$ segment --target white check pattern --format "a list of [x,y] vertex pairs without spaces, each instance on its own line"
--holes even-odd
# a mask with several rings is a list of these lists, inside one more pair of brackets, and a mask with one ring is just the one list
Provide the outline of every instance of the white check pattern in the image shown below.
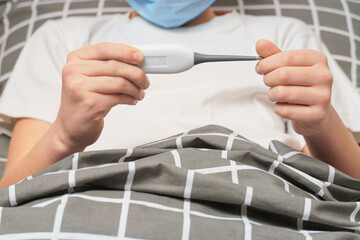
[[[264,234],[270,239],[333,239],[344,237],[360,238],[357,234],[360,229],[360,202],[352,202],[360,193],[359,181],[352,179],[323,163],[295,151],[279,142],[273,142],[268,150],[246,140],[229,130],[216,126],[208,126],[156,142],[141,148],[80,153],[70,156],[43,172],[0,191],[0,239],[204,239],[218,239],[223,235],[227,239],[261,239]],[[177,148],[179,136],[182,136],[182,144],[185,148]],[[269,169],[278,161],[277,168],[270,173]],[[231,149],[229,151],[229,139],[233,139]],[[21,218],[17,217],[18,210],[22,211]],[[124,161],[119,161],[123,156],[127,156]],[[25,221],[31,216],[32,222]]]

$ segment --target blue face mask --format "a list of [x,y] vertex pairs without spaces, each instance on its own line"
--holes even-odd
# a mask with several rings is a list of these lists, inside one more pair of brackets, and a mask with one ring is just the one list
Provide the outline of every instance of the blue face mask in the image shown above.
[[126,0],[131,7],[138,13],[148,21],[153,23],[161,27],[166,28],[175,28],[181,26],[186,23],[194,19],[202,14],[215,0]]

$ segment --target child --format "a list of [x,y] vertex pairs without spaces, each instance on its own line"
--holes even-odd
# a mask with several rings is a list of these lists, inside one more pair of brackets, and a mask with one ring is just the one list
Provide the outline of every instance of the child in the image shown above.
[[[253,141],[265,146],[270,139],[280,140],[307,154],[324,161],[353,177],[360,178],[360,150],[353,137],[331,104],[332,90],[336,106],[343,111],[342,117],[353,131],[360,131],[360,115],[353,109],[360,109],[359,100],[350,106],[346,103],[351,98],[359,98],[350,87],[340,69],[331,62],[332,74],[329,69],[327,56],[316,50],[291,50],[302,48],[321,48],[316,39],[303,23],[286,18],[280,19],[269,17],[243,17],[234,11],[218,17],[209,6],[215,1],[195,0],[180,4],[176,1],[160,1],[148,2],[128,0],[134,11],[126,15],[109,16],[98,19],[75,18],[59,22],[49,22],[36,32],[23,51],[3,94],[0,104],[0,113],[16,119],[5,172],[0,183],[0,187],[8,186],[51,165],[73,153],[85,150],[132,147],[208,124],[218,124],[233,129]],[[163,44],[168,42],[186,45],[204,53],[255,54],[254,50],[265,59],[258,62],[255,73],[252,63],[233,63],[203,64],[181,74],[147,76],[139,66],[145,56],[134,46],[145,43]],[[257,73],[263,76],[263,82],[259,81]],[[264,37],[273,41],[263,40],[255,41]],[[278,46],[287,50],[282,52]]]

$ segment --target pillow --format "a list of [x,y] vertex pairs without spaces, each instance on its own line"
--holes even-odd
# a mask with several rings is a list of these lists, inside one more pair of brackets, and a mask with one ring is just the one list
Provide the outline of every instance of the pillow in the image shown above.
[[[288,16],[297,18],[308,24],[323,41],[327,46],[335,59],[350,79],[354,87],[356,87],[360,94],[360,0],[241,0],[217,0],[213,5],[215,9],[222,10],[229,10],[238,9],[243,13],[255,15],[267,15]],[[23,0],[8,0],[0,4],[0,11],[3,11],[0,23],[0,95],[3,89],[23,46],[32,33],[45,22],[50,19],[57,19],[66,18],[72,16],[98,16],[121,12],[125,12],[130,9],[125,0]]]

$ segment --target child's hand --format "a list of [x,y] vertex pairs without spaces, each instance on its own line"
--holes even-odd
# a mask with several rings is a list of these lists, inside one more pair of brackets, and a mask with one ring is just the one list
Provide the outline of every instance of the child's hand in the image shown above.
[[270,100],[275,102],[274,111],[280,116],[291,120],[295,131],[299,134],[306,136],[310,136],[319,133],[325,125],[332,110],[331,103],[332,75],[329,70],[326,56],[319,52],[312,50],[297,50],[281,52],[272,42],[265,40],[261,40],[257,42],[256,48],[258,55],[264,57],[256,66],[257,73],[264,75],[264,82],[267,86],[271,87],[268,92],[268,96]]
[[62,89],[61,104],[57,118],[53,124],[56,131],[56,136],[59,141],[66,150],[82,151],[87,146],[95,142],[102,131],[105,117],[112,107],[119,104],[135,105],[138,101],[144,98],[144,89],[149,88],[149,82],[143,70],[135,64],[143,62],[143,54],[138,50],[132,47],[126,45],[113,43],[101,43],[99,44],[86,46],[70,53],[62,72]]

